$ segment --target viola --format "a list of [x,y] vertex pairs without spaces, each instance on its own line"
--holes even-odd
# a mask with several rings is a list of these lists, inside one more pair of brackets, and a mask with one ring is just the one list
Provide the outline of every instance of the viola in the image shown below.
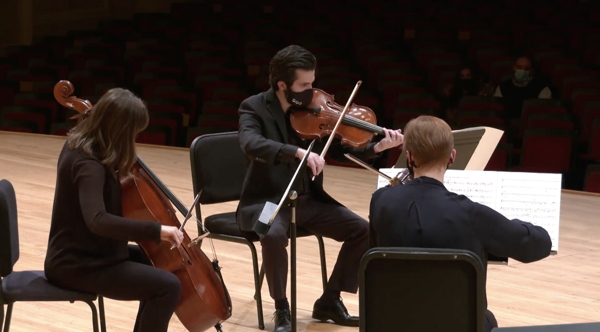
[[[120,179],[123,217],[136,220],[144,220],[157,221],[166,226],[174,226],[180,228],[184,236],[181,246],[172,251],[170,242],[163,241],[159,244],[153,241],[141,241],[137,243],[153,266],[174,273],[179,279],[182,285],[182,291],[181,298],[175,313],[187,330],[191,332],[201,332],[213,327],[218,331],[222,332],[221,323],[231,317],[232,311],[231,299],[220,272],[221,268],[216,257],[211,261],[196,243],[205,234],[193,240],[186,233],[175,214],[174,204],[182,215],[187,216],[189,211],[177,198],[138,157],[132,171],[133,177]],[[58,102],[64,106],[80,113],[84,113],[92,108],[92,104],[88,101],[71,96],[74,91],[73,85],[68,81],[62,80],[54,86],[54,95]]]
[[[335,102],[335,96],[317,88],[313,88],[313,99],[306,109],[298,109],[293,111],[290,115],[290,123],[292,127],[301,138],[306,139],[321,139],[324,137],[332,135],[341,139],[341,144],[348,145],[354,147],[363,147],[372,141],[375,135],[385,135],[382,127],[377,126],[377,119],[373,110],[367,107],[350,103],[347,108],[345,115],[343,106]],[[342,114],[344,114],[338,128],[334,131],[335,126]]]

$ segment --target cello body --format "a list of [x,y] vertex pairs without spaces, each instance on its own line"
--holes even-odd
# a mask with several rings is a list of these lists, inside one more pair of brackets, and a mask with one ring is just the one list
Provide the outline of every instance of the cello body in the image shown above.
[[[231,300],[221,274],[219,265],[216,259],[212,261],[208,258],[198,245],[193,242],[183,228],[182,230],[184,237],[180,247],[171,249],[171,243],[163,241],[159,243],[152,241],[141,241],[137,243],[153,266],[171,272],[177,276],[181,283],[182,289],[180,301],[174,313],[189,332],[203,332],[213,327],[222,332],[221,323],[231,317],[232,311]],[[122,213],[123,217],[135,220],[157,221],[166,226],[182,227],[175,213],[174,203],[182,215],[187,215],[187,210],[142,161],[139,157],[132,170],[133,177],[124,178],[120,179],[122,202]],[[74,91],[71,83],[67,81],[60,81],[54,88],[55,97],[62,105],[82,113],[92,108],[89,101],[79,99],[71,95]]]

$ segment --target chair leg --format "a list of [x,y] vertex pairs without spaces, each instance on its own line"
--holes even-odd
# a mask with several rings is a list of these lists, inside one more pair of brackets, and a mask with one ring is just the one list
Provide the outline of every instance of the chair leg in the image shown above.
[[1,332],[4,326],[5,313],[4,312],[4,303],[2,303],[2,309],[0,313],[0,330]]
[[262,289],[262,284],[264,280],[265,273],[264,268],[264,263],[261,263],[261,266],[259,276],[259,281],[258,288],[261,289]]
[[91,301],[84,301],[90,306],[92,313],[93,327],[93,331],[95,332],[99,332],[98,323],[98,315],[97,310],[95,304]]
[[7,332],[8,332],[10,327],[11,318],[13,306],[13,305],[12,301],[11,303],[8,303],[6,315],[5,319],[4,330],[2,331]]
[[327,271],[326,262],[325,249],[324,242],[321,236],[316,236],[319,244],[320,254],[321,265],[322,279],[323,287],[323,291],[325,291],[327,286]]
[[99,318],[100,316],[100,326],[101,332],[106,332],[106,324],[104,306],[103,296],[98,296]]
[[256,248],[252,242],[248,242],[248,246],[250,247],[252,258],[253,269],[255,288],[255,293],[254,297],[256,301],[257,306],[257,310],[258,322],[259,329],[263,330],[265,326],[264,323],[263,311],[261,290],[262,288],[262,281],[264,273],[261,263],[261,272],[259,273],[257,252]]

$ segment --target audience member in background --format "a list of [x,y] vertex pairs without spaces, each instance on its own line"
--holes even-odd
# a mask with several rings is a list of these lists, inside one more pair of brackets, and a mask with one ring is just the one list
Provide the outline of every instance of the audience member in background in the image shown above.
[[493,97],[501,97],[504,105],[507,121],[516,118],[520,118],[523,101],[529,99],[551,99],[552,95],[551,91],[547,84],[542,80],[534,75],[534,66],[531,58],[527,56],[520,56],[513,67],[514,77],[503,82],[498,86]]
[[480,96],[493,95],[489,85],[484,85],[474,66],[468,65],[464,65],[457,73],[454,81],[443,88],[441,99],[442,115],[447,122],[455,129],[458,125],[458,119],[459,107],[461,99],[466,96]]
[[[403,145],[409,170],[413,175],[414,180],[404,185],[386,187],[378,189],[372,196],[369,213],[370,223],[370,247],[399,247],[448,248],[468,250],[478,255],[486,270],[488,254],[500,257],[508,257],[524,263],[538,261],[550,255],[552,243],[548,232],[543,228],[518,219],[509,219],[487,206],[474,202],[465,196],[448,191],[444,184],[444,176],[447,169],[455,159],[454,139],[450,127],[441,119],[431,116],[419,116],[408,123],[405,128]],[[498,325],[494,316],[488,309],[486,296],[485,331],[489,332]]]

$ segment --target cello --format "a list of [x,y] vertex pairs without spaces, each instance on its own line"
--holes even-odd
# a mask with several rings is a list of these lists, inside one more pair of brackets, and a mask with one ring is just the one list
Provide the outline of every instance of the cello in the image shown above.
[[[189,332],[201,332],[213,327],[219,332],[223,332],[221,323],[230,318],[232,313],[231,299],[220,272],[221,268],[216,257],[211,262],[198,245],[199,238],[207,236],[208,232],[193,240],[186,233],[175,214],[173,203],[182,215],[189,217],[190,212],[178,199],[138,157],[132,169],[133,176],[120,179],[123,217],[138,220],[146,220],[157,221],[166,226],[176,226],[182,231],[184,238],[179,247],[174,250],[169,242],[163,241],[158,244],[153,241],[141,241],[137,243],[154,267],[169,271],[176,275],[182,284],[182,294],[175,313],[181,322]],[[82,114],[91,110],[93,106],[89,101],[72,96],[75,87],[68,81],[62,80],[54,86],[54,96],[61,105]]]

